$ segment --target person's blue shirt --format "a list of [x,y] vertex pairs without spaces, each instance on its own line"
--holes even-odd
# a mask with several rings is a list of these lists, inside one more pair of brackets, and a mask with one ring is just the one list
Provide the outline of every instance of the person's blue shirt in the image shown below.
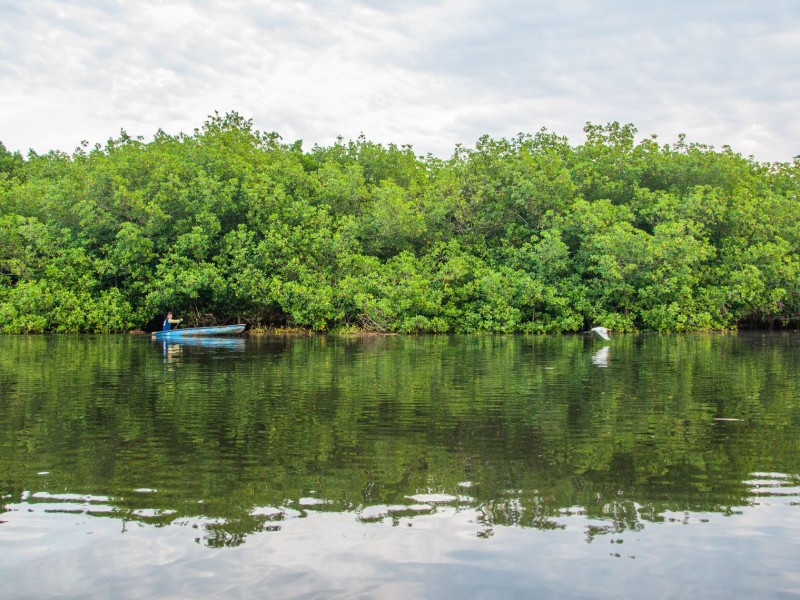
[[173,315],[172,312],[168,312],[163,322],[162,327],[162,331],[169,331],[172,329],[172,325],[176,325],[181,323],[182,319],[172,319]]

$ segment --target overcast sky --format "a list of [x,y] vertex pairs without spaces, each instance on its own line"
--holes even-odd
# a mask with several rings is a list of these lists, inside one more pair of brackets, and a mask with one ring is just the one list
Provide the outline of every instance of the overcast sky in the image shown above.
[[544,128],[582,144],[584,123],[633,122],[642,137],[656,134],[662,143],[673,143],[681,132],[691,141],[720,147],[725,144],[761,162],[788,161],[800,153],[800,0],[549,0],[311,0],[295,2],[276,0],[0,0],[0,139],[9,150],[72,150],[84,140],[103,143],[123,130],[149,140],[159,128],[171,134],[193,132],[211,113],[235,111],[252,120],[257,130],[278,132],[287,143],[301,138],[305,149],[361,134],[379,143],[411,144],[417,153],[449,157],[457,144],[472,147],[482,134],[503,138]]

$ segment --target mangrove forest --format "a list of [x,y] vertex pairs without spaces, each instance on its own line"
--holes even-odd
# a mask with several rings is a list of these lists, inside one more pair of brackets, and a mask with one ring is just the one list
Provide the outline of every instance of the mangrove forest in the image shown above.
[[417,155],[412,147],[374,143],[362,137],[309,148],[254,129],[252,121],[236,113],[214,114],[190,135],[157,132],[150,142],[123,132],[103,146],[84,143],[73,152],[21,153],[0,145],[0,331],[5,333],[118,332],[153,329],[169,309],[192,325],[239,322],[255,328],[290,327],[313,331],[365,331],[411,333],[548,333],[578,331],[600,324],[618,331],[698,331],[754,326],[796,326],[800,318],[800,163],[763,163],[735,152],[679,139],[666,145],[653,136],[640,139],[633,124],[585,125],[585,142],[573,146],[566,137],[544,130],[507,139],[480,138],[473,147],[457,146],[449,159]]

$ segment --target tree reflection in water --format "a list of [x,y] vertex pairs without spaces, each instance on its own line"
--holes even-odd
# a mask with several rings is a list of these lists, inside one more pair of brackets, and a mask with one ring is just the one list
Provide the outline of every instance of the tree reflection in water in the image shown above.
[[280,531],[287,520],[312,518],[323,513],[350,513],[359,526],[405,525],[441,514],[470,514],[476,537],[490,538],[499,526],[559,530],[579,520],[588,540],[635,531],[682,513],[690,524],[706,513],[732,514],[762,498],[798,495],[798,432],[800,346],[795,336],[781,334],[619,336],[614,339],[614,362],[580,337],[356,337],[250,338],[225,345],[182,344],[176,349],[133,337],[0,337],[1,432],[0,461],[4,510],[79,513],[156,527],[187,526],[197,529],[197,542],[212,547],[238,546],[254,535]]

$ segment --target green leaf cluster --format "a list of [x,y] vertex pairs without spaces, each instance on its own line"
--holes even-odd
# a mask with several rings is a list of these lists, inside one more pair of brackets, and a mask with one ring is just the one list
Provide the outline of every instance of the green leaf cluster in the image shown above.
[[800,319],[800,207],[798,203],[800,163],[762,164],[731,151],[679,141],[662,145],[653,137],[637,142],[633,125],[586,125],[586,141],[578,145],[545,130],[508,139],[480,138],[474,148],[457,147],[450,159],[416,156],[410,146],[380,145],[361,138],[303,151],[301,142],[285,144],[276,133],[263,134],[238,113],[214,114],[193,135],[157,133],[149,143],[124,133],[102,145],[24,157],[0,145],[0,332],[102,332],[152,328],[168,309],[192,324],[246,322],[254,326],[289,326],[321,331],[355,328],[388,332],[573,332],[598,323],[618,330],[689,331],[794,323]]

